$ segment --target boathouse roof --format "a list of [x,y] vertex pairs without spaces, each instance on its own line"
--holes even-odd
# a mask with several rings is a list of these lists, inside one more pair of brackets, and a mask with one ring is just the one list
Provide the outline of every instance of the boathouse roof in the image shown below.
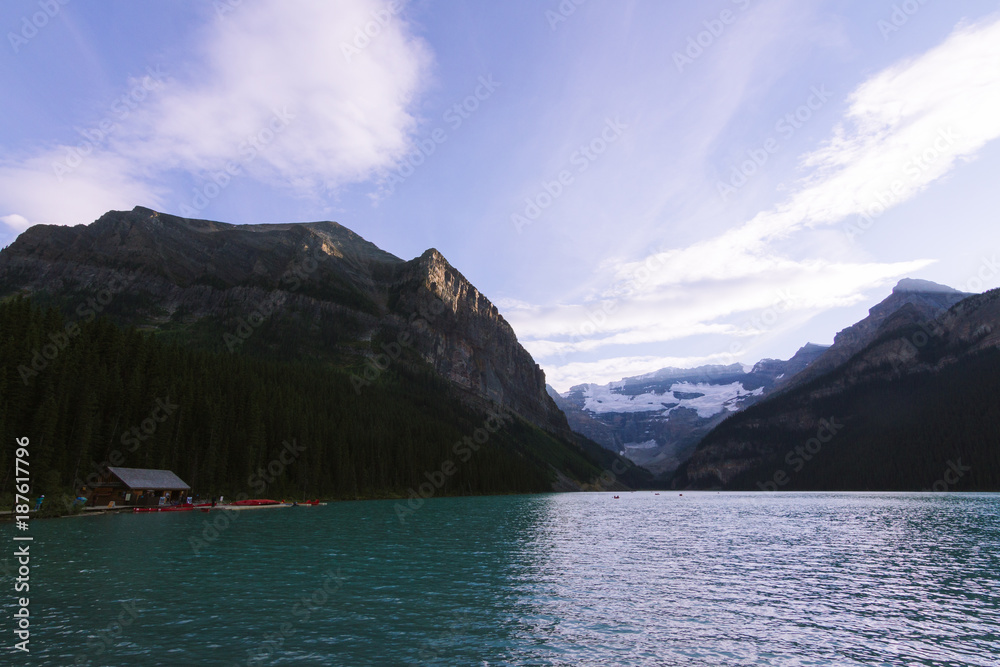
[[168,470],[146,469],[118,467],[108,467],[109,471],[127,487],[131,489],[182,490],[187,490],[191,488],[174,473]]

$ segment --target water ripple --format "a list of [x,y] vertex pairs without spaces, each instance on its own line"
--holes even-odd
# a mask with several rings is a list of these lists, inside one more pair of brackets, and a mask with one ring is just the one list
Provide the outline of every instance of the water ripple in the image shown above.
[[191,545],[214,515],[128,515],[35,522],[32,568],[32,664],[42,665],[596,665],[867,665],[996,667],[1000,662],[1000,498],[994,494],[731,494],[653,493],[552,495],[429,500],[402,524],[391,501],[342,503],[320,508],[244,512],[196,555]]

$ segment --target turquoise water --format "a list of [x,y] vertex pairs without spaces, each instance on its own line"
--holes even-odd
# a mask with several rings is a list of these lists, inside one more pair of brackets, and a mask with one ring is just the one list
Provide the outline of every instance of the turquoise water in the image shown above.
[[[31,658],[10,654],[11,577],[3,579],[3,663],[38,665],[796,665],[1000,665],[1000,494],[740,494],[640,492],[619,494],[581,494],[431,499],[401,524],[392,501],[346,502],[321,507],[246,511],[226,527],[223,514],[185,513],[89,517],[32,522]],[[0,527],[0,540],[11,546],[12,525]],[[194,554],[190,538],[211,538]],[[215,519],[223,529],[206,532],[205,522]]]

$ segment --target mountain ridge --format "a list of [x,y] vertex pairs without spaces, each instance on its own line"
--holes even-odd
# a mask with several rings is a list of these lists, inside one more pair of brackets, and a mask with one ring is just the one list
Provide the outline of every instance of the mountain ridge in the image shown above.
[[602,385],[580,384],[561,394],[549,388],[573,429],[605,447],[623,455],[657,475],[668,475],[680,466],[700,440],[727,416],[760,400],[784,381],[808,366],[827,347],[807,343],[788,360],[763,359],[748,370],[742,364],[708,365],[685,369],[669,367]]
[[[515,333],[494,305],[433,247],[408,262],[380,249],[340,224],[329,221],[248,225],[185,219],[138,206],[131,211],[110,211],[91,224],[68,227],[37,225],[27,230],[0,255],[0,295],[99,292],[106,283],[129,281],[131,294],[117,296],[104,310],[121,321],[154,331],[216,330],[201,339],[232,337],[264,303],[270,313],[255,318],[268,324],[295,315],[299,324],[320,330],[298,338],[316,355],[328,341],[341,357],[376,358],[381,352],[377,344],[368,352],[358,341],[395,339],[416,321],[420,330],[409,330],[413,350],[447,379],[485,406],[493,401],[550,430],[569,432],[565,419],[545,392],[544,374],[518,342]],[[250,343],[265,326],[256,325]],[[139,280],[129,280],[135,271],[142,272]]]
[[[417,442],[427,442],[428,434],[454,432],[446,413],[469,425],[476,415],[507,414],[510,433],[496,438],[504,450],[490,454],[504,470],[520,470],[523,479],[511,481],[510,489],[524,489],[525,480],[548,476],[554,490],[585,488],[614,470],[613,488],[645,480],[645,472],[570,430],[565,417],[546,392],[544,375],[496,307],[433,247],[409,261],[386,252],[335,221],[243,225],[207,220],[191,220],[138,207],[130,211],[110,211],[87,226],[33,225],[0,253],[0,302],[37,320],[57,321],[33,309],[46,306],[92,338],[111,325],[121,328],[120,340],[130,340],[134,329],[158,340],[148,343],[158,356],[172,356],[172,343],[206,356],[206,365],[230,368],[227,358],[245,357],[253,370],[242,380],[247,388],[283,363],[290,373],[301,374],[303,365],[320,373],[315,384],[340,393],[347,382],[368,415],[378,406],[364,404],[366,393],[376,402],[395,396],[405,414],[426,415],[407,425],[392,422],[393,404],[381,406],[389,423],[376,433],[406,440],[408,429],[416,429]],[[8,354],[9,373],[22,378],[29,392],[16,398],[26,406],[41,404],[56,378],[42,374],[50,364],[60,376],[73,371],[59,357],[51,364],[31,353],[24,341]],[[369,444],[380,452],[373,459],[335,451],[350,444],[324,443],[325,455],[380,467],[354,472],[370,480],[352,477],[355,488],[368,488],[371,479],[398,480],[417,473],[384,469],[386,458],[400,458],[399,445],[377,440]],[[258,444],[250,454],[238,451],[239,441],[225,440],[232,456],[262,456],[259,417],[246,413],[247,439]],[[112,440],[120,418],[113,418],[114,403],[99,405],[107,421],[90,426]],[[485,473],[467,488],[504,489],[504,482]],[[183,449],[198,462],[200,436],[196,432],[186,433]],[[231,405],[213,403],[212,420],[231,420]],[[99,442],[85,445],[77,457],[108,446]],[[41,331],[33,324],[29,338],[42,346]],[[331,406],[333,420],[354,418]],[[64,462],[51,473],[73,477]],[[159,456],[176,457],[165,442]],[[426,443],[436,451],[447,443]],[[52,451],[53,461],[68,454]],[[173,382],[161,373],[156,382]],[[299,389],[283,388],[298,397]],[[17,301],[28,296],[31,306]]]
[[[834,480],[841,480],[845,489],[916,489],[932,483],[935,468],[945,465],[948,456],[976,456],[983,464],[977,483],[990,486],[994,477],[1000,479],[1000,454],[994,446],[997,439],[996,424],[989,418],[997,386],[995,377],[979,369],[1000,364],[1000,289],[974,296],[932,284],[930,291],[913,291],[924,283],[908,281],[869,311],[869,317],[839,333],[834,345],[816,363],[826,360],[824,369],[814,364],[768,398],[724,421],[702,440],[690,458],[675,472],[674,485],[689,488],[778,488],[772,474],[785,486],[789,459],[801,467],[795,456],[781,457],[782,452],[816,442],[817,462],[792,480],[789,489],[835,488]],[[823,421],[837,420],[846,427],[827,446],[815,436]],[[860,456],[868,465],[856,468]],[[946,388],[961,401],[943,394]]]
[[804,384],[833,370],[847,361],[870,343],[885,321],[907,306],[913,309],[917,318],[930,318],[972,295],[930,281],[905,278],[899,281],[889,296],[870,308],[868,316],[858,322],[843,329],[835,335],[833,344],[818,358],[811,365],[783,384],[782,391]]

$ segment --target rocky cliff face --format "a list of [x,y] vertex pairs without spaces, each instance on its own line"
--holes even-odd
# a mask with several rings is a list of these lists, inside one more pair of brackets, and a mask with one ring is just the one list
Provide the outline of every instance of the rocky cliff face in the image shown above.
[[391,312],[410,326],[418,349],[425,360],[441,375],[467,391],[513,410],[535,423],[551,430],[570,431],[565,419],[546,391],[544,373],[519,343],[513,330],[489,299],[479,291],[433,247],[419,257],[396,268],[391,289]]
[[546,389],[558,408],[565,414],[570,428],[576,433],[580,434],[599,444],[610,451],[618,453],[625,451],[624,443],[618,430],[594,417],[588,412],[580,408],[577,403],[560,395],[553,387],[547,385]]
[[866,318],[836,334],[833,345],[811,364],[809,369],[799,373],[781,386],[783,390],[804,384],[839,367],[874,341],[879,336],[885,321],[906,307],[916,319],[931,319],[971,295],[930,281],[905,279],[897,284],[890,296],[870,309]]
[[520,345],[512,329],[490,301],[433,249],[407,263],[334,222],[240,225],[175,217],[139,207],[131,211],[111,211],[89,226],[33,226],[0,254],[0,296],[22,293],[61,307],[71,317],[93,317],[97,314],[189,342],[263,354],[309,358],[355,366],[367,360],[365,381],[370,381],[392,363],[411,363],[415,352],[472,403],[502,406],[549,430],[569,432],[564,417],[545,392],[544,374]]

